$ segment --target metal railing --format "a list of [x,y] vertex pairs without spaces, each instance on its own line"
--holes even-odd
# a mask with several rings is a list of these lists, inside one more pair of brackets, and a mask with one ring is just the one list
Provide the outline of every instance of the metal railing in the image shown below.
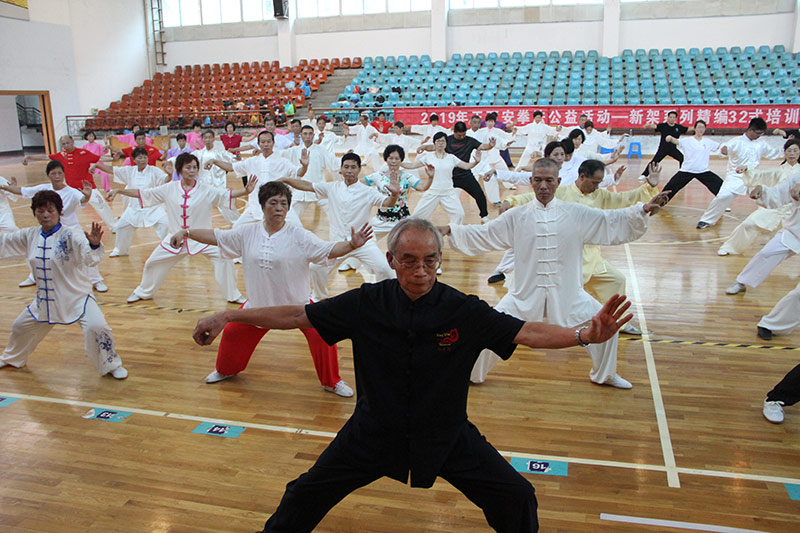
[[36,107],[26,107],[19,103],[16,104],[17,110],[17,114],[20,125],[31,126],[37,126],[41,127],[42,123],[41,111]]

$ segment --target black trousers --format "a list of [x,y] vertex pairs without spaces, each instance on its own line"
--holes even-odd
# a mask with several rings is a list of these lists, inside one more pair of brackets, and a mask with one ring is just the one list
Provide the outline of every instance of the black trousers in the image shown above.
[[787,406],[793,405],[800,402],[800,364],[797,364],[767,395],[767,401],[782,401]]
[[466,176],[453,177],[453,183],[455,187],[460,188],[467,192],[475,201],[479,209],[479,213],[481,218],[488,216],[488,210],[486,197],[480,185],[471,173]]
[[507,165],[507,166],[513,170],[514,166],[510,157],[510,153],[508,148],[498,151],[501,157]]
[[672,177],[662,190],[665,191],[670,191],[668,195],[670,200],[683,188],[695,178],[699,181],[711,192],[716,196],[720,189],[723,183],[722,178],[710,171],[699,174],[679,171]]
[[[679,167],[682,165],[684,158],[682,153],[678,149],[676,145],[664,141],[660,143],[658,149],[651,162],[660,163],[667,155],[678,161]],[[649,176],[649,162],[643,174],[645,176]]]
[[[454,471],[447,466],[452,459],[457,464],[452,453],[438,475],[460,491],[483,511],[489,525],[497,532],[529,533],[538,531],[537,503],[533,487],[525,478],[514,470],[510,465],[483,437],[473,438],[470,444],[471,451],[478,454],[480,464],[474,469]],[[333,448],[329,446],[309,471],[287,485],[286,491],[276,511],[267,521],[261,533],[302,533],[312,531],[332,507],[353,491],[376,480],[381,476],[358,469],[346,461],[348,454],[345,450]]]

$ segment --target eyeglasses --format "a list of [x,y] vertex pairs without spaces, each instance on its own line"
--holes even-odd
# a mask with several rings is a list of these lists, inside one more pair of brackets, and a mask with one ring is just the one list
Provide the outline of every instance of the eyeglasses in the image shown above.
[[421,265],[424,270],[435,270],[441,265],[441,258],[426,258],[421,261],[407,260],[400,260],[395,258],[395,260],[400,267],[405,270],[413,271],[417,270]]

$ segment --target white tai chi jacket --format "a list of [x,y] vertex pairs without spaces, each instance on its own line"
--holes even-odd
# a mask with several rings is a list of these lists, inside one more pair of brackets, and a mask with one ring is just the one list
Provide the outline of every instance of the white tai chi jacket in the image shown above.
[[36,298],[26,307],[30,314],[38,322],[53,324],[70,324],[79,320],[84,314],[87,300],[92,299],[92,285],[88,277],[86,267],[96,266],[105,254],[102,243],[94,250],[80,229],[68,228],[60,223],[45,234],[40,226],[28,227],[14,232],[0,233],[0,258],[5,258],[21,256],[26,258],[35,277],[37,288]]
[[537,200],[508,211],[485,225],[451,226],[451,246],[469,256],[497,250],[515,249],[516,269],[515,279],[504,299],[512,299],[516,308],[521,312],[520,318],[528,320],[541,320],[546,312],[550,322],[569,327],[588,321],[602,306],[583,289],[582,269],[584,244],[612,245],[630,242],[642,236],[647,228],[647,216],[641,203],[625,209],[603,210],[553,199],[545,207]]
[[[300,167],[300,159],[304,148],[308,150],[309,158],[309,163],[305,174],[301,179],[313,183],[319,183],[325,181],[324,169],[335,175],[339,169],[339,164],[334,155],[319,144],[312,144],[307,148],[303,145],[295,146],[286,150],[283,150],[276,154],[290,162],[294,167],[296,175],[296,169]],[[308,191],[294,190],[292,193],[292,202],[313,202],[317,201],[317,195],[313,192]]]
[[[776,185],[796,174],[800,174],[800,163],[793,165],[786,163],[772,169],[764,170],[756,169],[752,170],[748,169],[744,174],[742,179],[745,185],[749,188],[759,185],[771,187]],[[791,204],[786,204],[777,209],[767,209],[759,207],[747,217],[755,225],[768,231],[773,231],[778,228],[780,222],[790,214],[792,209]]]
[[757,201],[758,204],[769,209],[776,209],[787,204],[791,204],[792,210],[788,216],[784,219],[783,224],[784,231],[781,234],[781,243],[786,247],[796,253],[800,253],[800,203],[791,198],[790,192],[792,188],[800,183],[800,174],[796,174],[790,178],[785,179],[777,185],[773,187],[762,187],[762,196]]
[[232,207],[233,203],[230,189],[214,188],[197,180],[191,189],[184,189],[182,181],[174,181],[158,187],[147,189],[139,189],[139,198],[141,207],[157,206],[163,204],[166,212],[169,229],[168,233],[160,244],[163,249],[177,255],[185,250],[191,255],[199,254],[209,246],[205,244],[186,238],[183,245],[180,249],[175,249],[170,246],[171,236],[182,229],[212,229],[213,207],[223,209]]
[[751,170],[758,167],[762,158],[773,159],[779,158],[783,156],[783,152],[781,148],[773,148],[762,138],[752,141],[743,134],[723,144],[727,148],[728,162],[726,173],[725,181],[732,181],[727,187],[737,194],[746,194],[746,187],[742,181],[742,175],[736,172],[737,167],[746,167]]
[[213,187],[222,188],[227,188],[227,172],[223,169],[214,164],[210,170],[205,170],[205,164],[210,160],[214,159],[232,164],[234,161],[234,155],[223,149],[215,149],[209,150],[205,148],[195,151],[191,153],[198,158],[200,167],[197,179]]
[[[127,190],[147,189],[163,185],[168,176],[165,172],[157,167],[148,165],[141,173],[136,166],[128,166],[114,167],[114,182],[123,184]],[[118,224],[122,226],[125,222],[135,227],[152,227],[161,221],[166,222],[166,213],[162,205],[147,208],[143,208],[137,199],[123,197],[128,200],[126,209],[121,216]]]

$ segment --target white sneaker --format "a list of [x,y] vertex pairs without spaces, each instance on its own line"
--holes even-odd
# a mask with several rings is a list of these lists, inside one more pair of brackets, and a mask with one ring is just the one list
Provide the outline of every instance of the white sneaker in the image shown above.
[[93,287],[95,291],[103,293],[108,291],[108,287],[105,285],[103,281],[99,281],[93,285]]
[[643,182],[647,180],[647,177],[644,175],[640,175],[637,179],[639,180],[637,181]]
[[18,284],[18,287],[25,287],[32,286],[36,284],[34,279],[32,275],[29,275],[26,279]]
[[725,212],[732,212],[732,209],[728,207],[729,208],[725,208]]
[[233,263],[236,264],[242,264],[242,259],[240,258],[235,258],[234,260],[233,258]]
[[127,298],[126,302],[129,303],[133,303],[142,300],[142,298],[135,293],[135,291]]
[[441,268],[437,268],[436,274],[439,275],[441,275],[443,272]]
[[621,328],[620,333],[637,336],[641,336],[642,332],[639,328],[635,327],[630,321]]
[[744,292],[746,291],[746,287],[743,283],[735,282],[728,287],[724,292],[729,295],[733,295]]
[[228,375],[224,375],[220,373],[215,369],[210,374],[205,377],[205,383],[210,384],[226,380],[234,376],[236,374]]
[[765,418],[772,423],[779,424],[784,421],[784,415],[783,408],[784,402],[780,401],[771,401],[765,400],[764,402],[762,411]]
[[488,223],[490,220],[488,216],[486,216],[481,218],[481,223],[484,224]]
[[240,296],[240,297],[234,300],[229,300],[228,303],[237,304],[243,304],[246,302],[246,298],[244,296]]
[[345,397],[353,397],[354,392],[342,379],[333,387],[323,386],[324,390],[328,391],[340,396]]
[[346,272],[352,270],[356,270],[356,268],[352,266],[346,261],[345,260],[338,268],[338,272]]
[[111,374],[113,378],[120,380],[126,379],[128,376],[128,372],[124,367],[120,366],[111,371]]
[[127,253],[125,254],[120,253],[119,249],[115,247],[109,255],[109,257],[116,257],[125,256],[129,255]]
[[632,389],[632,384],[620,376],[616,375],[601,385],[605,385],[622,389]]
[[717,255],[722,256],[727,256],[731,253],[721,248],[717,251]]

